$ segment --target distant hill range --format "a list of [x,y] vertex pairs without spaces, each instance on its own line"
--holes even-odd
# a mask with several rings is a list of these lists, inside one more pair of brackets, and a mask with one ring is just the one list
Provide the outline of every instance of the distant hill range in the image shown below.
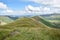
[[[60,27],[60,14],[54,13],[56,14],[48,14],[36,16],[29,15],[25,16],[10,16],[6,15],[4,16],[0,16],[0,24],[5,24],[13,22],[18,19],[25,17],[26,18],[32,18],[38,21],[39,23],[39,21],[51,27],[52,26],[56,27],[56,26]],[[41,17],[42,17],[42,18],[41,19]],[[42,20],[43,20],[43,21],[42,22]]]
[[52,14],[50,14],[40,15],[43,17],[50,20],[60,20],[60,14],[56,13]]

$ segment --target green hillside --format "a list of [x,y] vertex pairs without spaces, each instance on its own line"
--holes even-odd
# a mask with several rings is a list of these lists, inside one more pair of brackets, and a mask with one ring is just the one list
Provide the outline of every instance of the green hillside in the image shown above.
[[[40,26],[41,28],[42,24],[41,25],[38,23],[39,22],[30,18],[26,18],[24,17],[19,19],[18,19],[12,23],[7,24],[9,25],[5,25],[3,26],[10,27],[8,26],[19,27],[39,27]],[[43,24],[43,26],[44,26],[44,25]]]
[[60,25],[60,14],[58,13],[53,13],[55,14],[50,14],[46,15],[48,14],[44,15],[41,15],[42,17],[46,19],[46,20],[52,24],[56,25],[59,29]]
[[34,16],[36,17],[31,17],[34,19],[50,27],[59,28],[59,27],[52,23],[48,21],[44,18],[40,16]]
[[[0,32],[1,36],[0,34],[0,40],[60,40],[60,29],[53,28],[49,28],[49,27],[43,24],[43,23],[31,18],[27,18],[23,17],[25,18],[21,18],[12,23],[7,24],[9,25],[0,26]],[[43,19],[42,21],[44,21]],[[41,21],[41,20],[40,19],[40,21]]]
[[6,16],[0,16],[0,21],[3,25],[3,23],[8,23],[13,22],[13,20]]

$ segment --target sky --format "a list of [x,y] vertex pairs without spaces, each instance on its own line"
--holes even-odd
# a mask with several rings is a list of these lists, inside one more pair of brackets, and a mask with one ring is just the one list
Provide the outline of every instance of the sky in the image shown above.
[[35,15],[48,14],[56,13],[60,13],[60,0],[0,0],[0,15]]

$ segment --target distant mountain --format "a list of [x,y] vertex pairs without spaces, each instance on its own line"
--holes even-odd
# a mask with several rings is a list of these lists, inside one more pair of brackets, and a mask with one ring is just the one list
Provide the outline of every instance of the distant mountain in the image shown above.
[[60,14],[56,13],[52,14],[50,14],[40,15],[43,17],[50,20],[60,20]]

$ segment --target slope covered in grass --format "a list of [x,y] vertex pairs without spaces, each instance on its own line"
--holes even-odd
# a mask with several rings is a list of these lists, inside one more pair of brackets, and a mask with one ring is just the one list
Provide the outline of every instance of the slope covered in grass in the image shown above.
[[34,27],[45,26],[41,24],[41,26],[37,21],[30,19],[32,18],[23,18],[25,17],[18,19],[14,22],[4,26],[9,26],[20,27]]
[[[1,33],[0,38],[2,40],[60,40],[60,29],[50,28],[49,27],[42,24],[42,22],[39,22],[31,18],[22,18],[20,19],[19,19],[14,22],[7,25],[1,26],[0,27],[1,28],[0,33]],[[42,21],[43,21],[43,20],[42,19]],[[13,35],[12,36],[12,34],[13,34]],[[2,37],[2,35],[3,35],[3,36]]]
[[55,14],[50,14],[42,15],[40,15],[48,21],[54,24],[59,27],[60,27],[60,14],[58,13],[53,13]]
[[8,23],[13,22],[13,20],[6,16],[0,16],[0,22],[3,23],[1,22]]
[[36,17],[31,17],[34,19],[40,22],[41,22],[46,25],[50,27],[59,28],[60,28],[60,27],[48,21],[44,18],[40,16],[34,16]]

